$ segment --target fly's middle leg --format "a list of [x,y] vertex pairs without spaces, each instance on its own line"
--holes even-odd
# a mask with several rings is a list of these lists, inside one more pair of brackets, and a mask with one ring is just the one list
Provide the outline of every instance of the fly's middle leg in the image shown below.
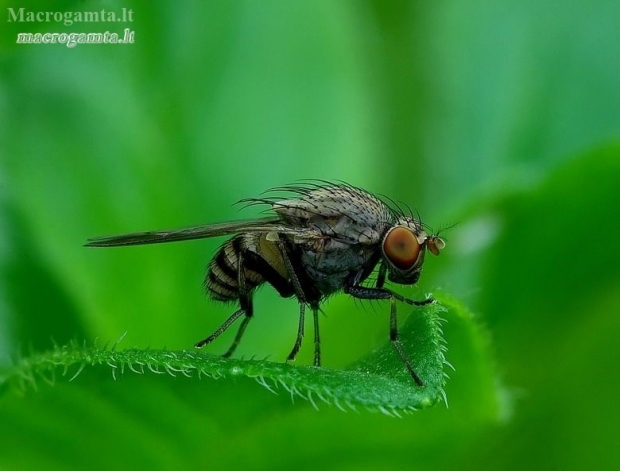
[[[314,366],[321,367],[321,362],[320,336],[319,331],[319,311],[318,306],[312,306],[313,314],[314,340]],[[287,361],[294,361],[300,349],[304,335],[305,315],[305,304],[300,304],[300,311],[298,331],[296,341],[291,352],[287,357]]]
[[300,309],[298,329],[296,340],[294,345],[290,353],[287,358],[287,361],[294,361],[300,349],[302,342],[304,334],[305,314],[305,303],[300,303]]
[[321,351],[320,345],[319,322],[319,311],[318,307],[313,307],[314,332],[314,366],[321,367]]
[[298,299],[300,304],[300,311],[297,335],[293,348],[287,358],[287,361],[293,361],[296,357],[301,347],[304,335],[305,313],[306,304],[308,304],[313,308],[314,328],[314,337],[315,343],[314,366],[320,366],[321,362],[320,345],[320,340],[318,327],[318,304],[308,302],[308,297],[305,292],[289,256],[286,243],[279,239],[277,245],[288,274],[294,293]]

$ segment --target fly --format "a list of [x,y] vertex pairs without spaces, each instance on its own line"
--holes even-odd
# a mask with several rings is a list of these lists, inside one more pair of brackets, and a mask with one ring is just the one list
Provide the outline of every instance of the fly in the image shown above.
[[[294,361],[302,345],[306,306],[312,310],[314,326],[314,366],[321,366],[321,357],[318,314],[321,301],[328,296],[341,290],[358,299],[390,300],[390,340],[416,384],[424,386],[400,343],[397,322],[396,301],[418,306],[433,302],[432,297],[419,301],[409,299],[385,287],[386,279],[396,284],[411,285],[417,282],[421,273],[426,250],[437,256],[446,243],[437,235],[429,235],[419,218],[383,201],[366,191],[344,183],[308,183],[297,186],[287,186],[272,190],[293,193],[289,198],[268,197],[240,200],[249,204],[267,203],[275,214],[268,217],[165,231],[145,232],[91,239],[85,245],[91,247],[106,247],[162,243],[234,235],[219,248],[209,265],[204,284],[207,292],[214,300],[222,302],[238,302],[239,308],[211,335],[195,345],[198,349],[210,344],[239,319],[243,317],[232,344],[223,356],[228,358],[233,354],[254,314],[253,293],[261,284],[270,283],[283,298],[296,297],[299,303],[299,321],[296,339],[287,360]],[[362,284],[379,266],[374,287]]]

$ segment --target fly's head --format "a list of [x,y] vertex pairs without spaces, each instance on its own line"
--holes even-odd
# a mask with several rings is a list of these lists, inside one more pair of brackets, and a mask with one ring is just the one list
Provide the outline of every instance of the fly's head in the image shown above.
[[381,246],[383,257],[387,264],[388,270],[388,279],[392,282],[400,284],[413,284],[417,282],[421,272],[425,254],[427,248],[434,255],[438,255],[445,246],[445,242],[437,235],[429,235],[424,231],[420,222],[408,217],[401,217],[387,232],[384,237]]

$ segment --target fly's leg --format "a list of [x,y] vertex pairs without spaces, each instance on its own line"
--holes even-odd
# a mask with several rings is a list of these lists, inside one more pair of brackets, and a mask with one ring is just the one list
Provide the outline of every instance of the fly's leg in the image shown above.
[[234,313],[214,332],[210,336],[199,342],[195,344],[195,348],[202,348],[209,344],[217,338],[231,326],[239,317],[245,313],[244,309],[239,309]]
[[428,304],[434,300],[430,299],[422,301],[416,301],[405,298],[397,293],[391,291],[384,288],[372,288],[355,285],[345,286],[344,292],[360,299],[389,299],[391,304],[390,319],[390,340],[404,363],[407,370],[417,385],[421,387],[425,385],[415,371],[400,341],[398,329],[396,305],[396,300],[419,306]]
[[251,299],[248,297],[247,301],[247,305],[243,311],[245,313],[245,317],[239,327],[236,334],[232,344],[229,348],[223,355],[224,358],[229,358],[234,352],[238,346],[245,331],[247,326],[252,318],[253,314],[253,308]]
[[385,263],[381,262],[379,269],[377,278],[376,283],[376,288],[380,289],[384,287],[386,276],[387,269]]
[[388,289],[384,288],[379,288],[365,287],[357,285],[344,286],[344,292],[353,296],[359,299],[393,299],[410,305],[421,306],[427,305],[434,302],[434,298],[428,298],[421,301],[412,300]]
[[244,258],[243,253],[239,253],[238,266],[238,278],[239,300],[241,309],[245,312],[245,317],[239,327],[232,344],[222,357],[229,358],[234,352],[238,346],[245,331],[247,326],[252,318],[253,314],[253,305],[252,300],[248,292],[246,282],[246,278],[244,270]]
[[[321,367],[321,355],[320,342],[318,308],[313,306],[314,340],[314,366]],[[305,304],[300,304],[300,312],[298,332],[296,341],[292,350],[287,359],[289,361],[293,361],[296,357],[300,349],[304,334],[305,314]]]
[[319,322],[319,311],[317,307],[313,307],[314,332],[314,366],[319,367],[321,366],[321,351],[320,345]]
[[242,337],[249,322],[252,318],[253,309],[252,302],[250,297],[246,297],[246,301],[241,302],[242,307],[230,316],[218,329],[205,339],[195,344],[195,348],[202,348],[216,339],[230,327],[237,319],[243,315],[246,315],[239,328],[232,344],[223,356],[226,358],[230,357],[236,349]]
[[395,298],[391,298],[390,327],[390,339],[393,345],[399,354],[408,371],[417,385],[421,387],[425,385],[424,384],[417,374],[412,365],[400,342],[398,328],[396,308]]
[[247,292],[245,274],[243,268],[243,255],[239,254],[238,277],[239,297],[240,309],[234,313],[214,332],[208,337],[195,345],[196,348],[201,348],[209,344],[217,338],[231,326],[241,315],[246,315],[238,329],[232,344],[222,357],[227,358],[231,356],[238,346],[245,331],[247,326],[252,318],[253,314],[253,305],[251,295]]
[[378,289],[390,292],[394,298],[402,302],[412,305],[420,306],[430,304],[435,300],[432,298],[428,298],[424,300],[420,301],[411,300],[407,298],[400,296],[399,294],[383,288],[385,283],[387,269],[385,263],[381,263],[378,274],[376,284],[376,289]]
[[[277,245],[288,274],[296,296],[300,304],[300,311],[298,331],[294,346],[287,358],[287,361],[293,361],[296,357],[301,347],[304,335],[305,313],[305,307],[308,303],[306,295],[302,287],[288,254],[288,249],[284,241],[278,240]],[[314,362],[315,366],[320,366],[320,353],[317,312],[319,306],[312,306],[314,315],[315,341],[315,355]]]
[[305,304],[300,303],[300,309],[298,330],[296,340],[294,345],[290,353],[287,358],[287,361],[294,361],[300,349],[302,341],[304,334],[305,312]]

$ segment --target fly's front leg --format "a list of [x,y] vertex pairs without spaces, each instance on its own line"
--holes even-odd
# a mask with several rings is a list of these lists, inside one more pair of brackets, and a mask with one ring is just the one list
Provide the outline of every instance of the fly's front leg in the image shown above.
[[376,288],[382,289],[385,283],[387,269],[386,264],[382,261],[380,264],[379,270],[376,283]]
[[412,300],[401,295],[400,294],[385,288],[379,288],[365,287],[357,285],[350,286],[345,286],[344,292],[353,296],[359,299],[393,299],[410,305],[421,306],[427,305],[434,302],[434,298],[428,298],[421,301]]
[[396,308],[395,298],[391,298],[390,328],[390,339],[393,345],[399,354],[408,371],[417,385],[421,387],[425,385],[424,384],[417,374],[412,365],[409,358],[405,352],[400,341],[399,337]]
[[412,305],[420,306],[430,304],[435,300],[432,298],[428,298],[421,301],[417,301],[406,298],[396,293],[386,289],[384,289],[385,280],[386,278],[387,268],[384,262],[381,262],[379,269],[375,288],[390,292],[394,298],[402,302]]
[[415,305],[423,305],[433,301],[431,299],[420,301],[414,301],[403,297],[398,294],[383,288],[372,288],[355,285],[345,286],[344,291],[349,294],[359,299],[389,299],[391,304],[390,319],[390,340],[404,363],[406,368],[413,379],[418,386],[424,386],[424,384],[415,371],[400,341],[399,337],[396,306],[396,300],[405,302]]

